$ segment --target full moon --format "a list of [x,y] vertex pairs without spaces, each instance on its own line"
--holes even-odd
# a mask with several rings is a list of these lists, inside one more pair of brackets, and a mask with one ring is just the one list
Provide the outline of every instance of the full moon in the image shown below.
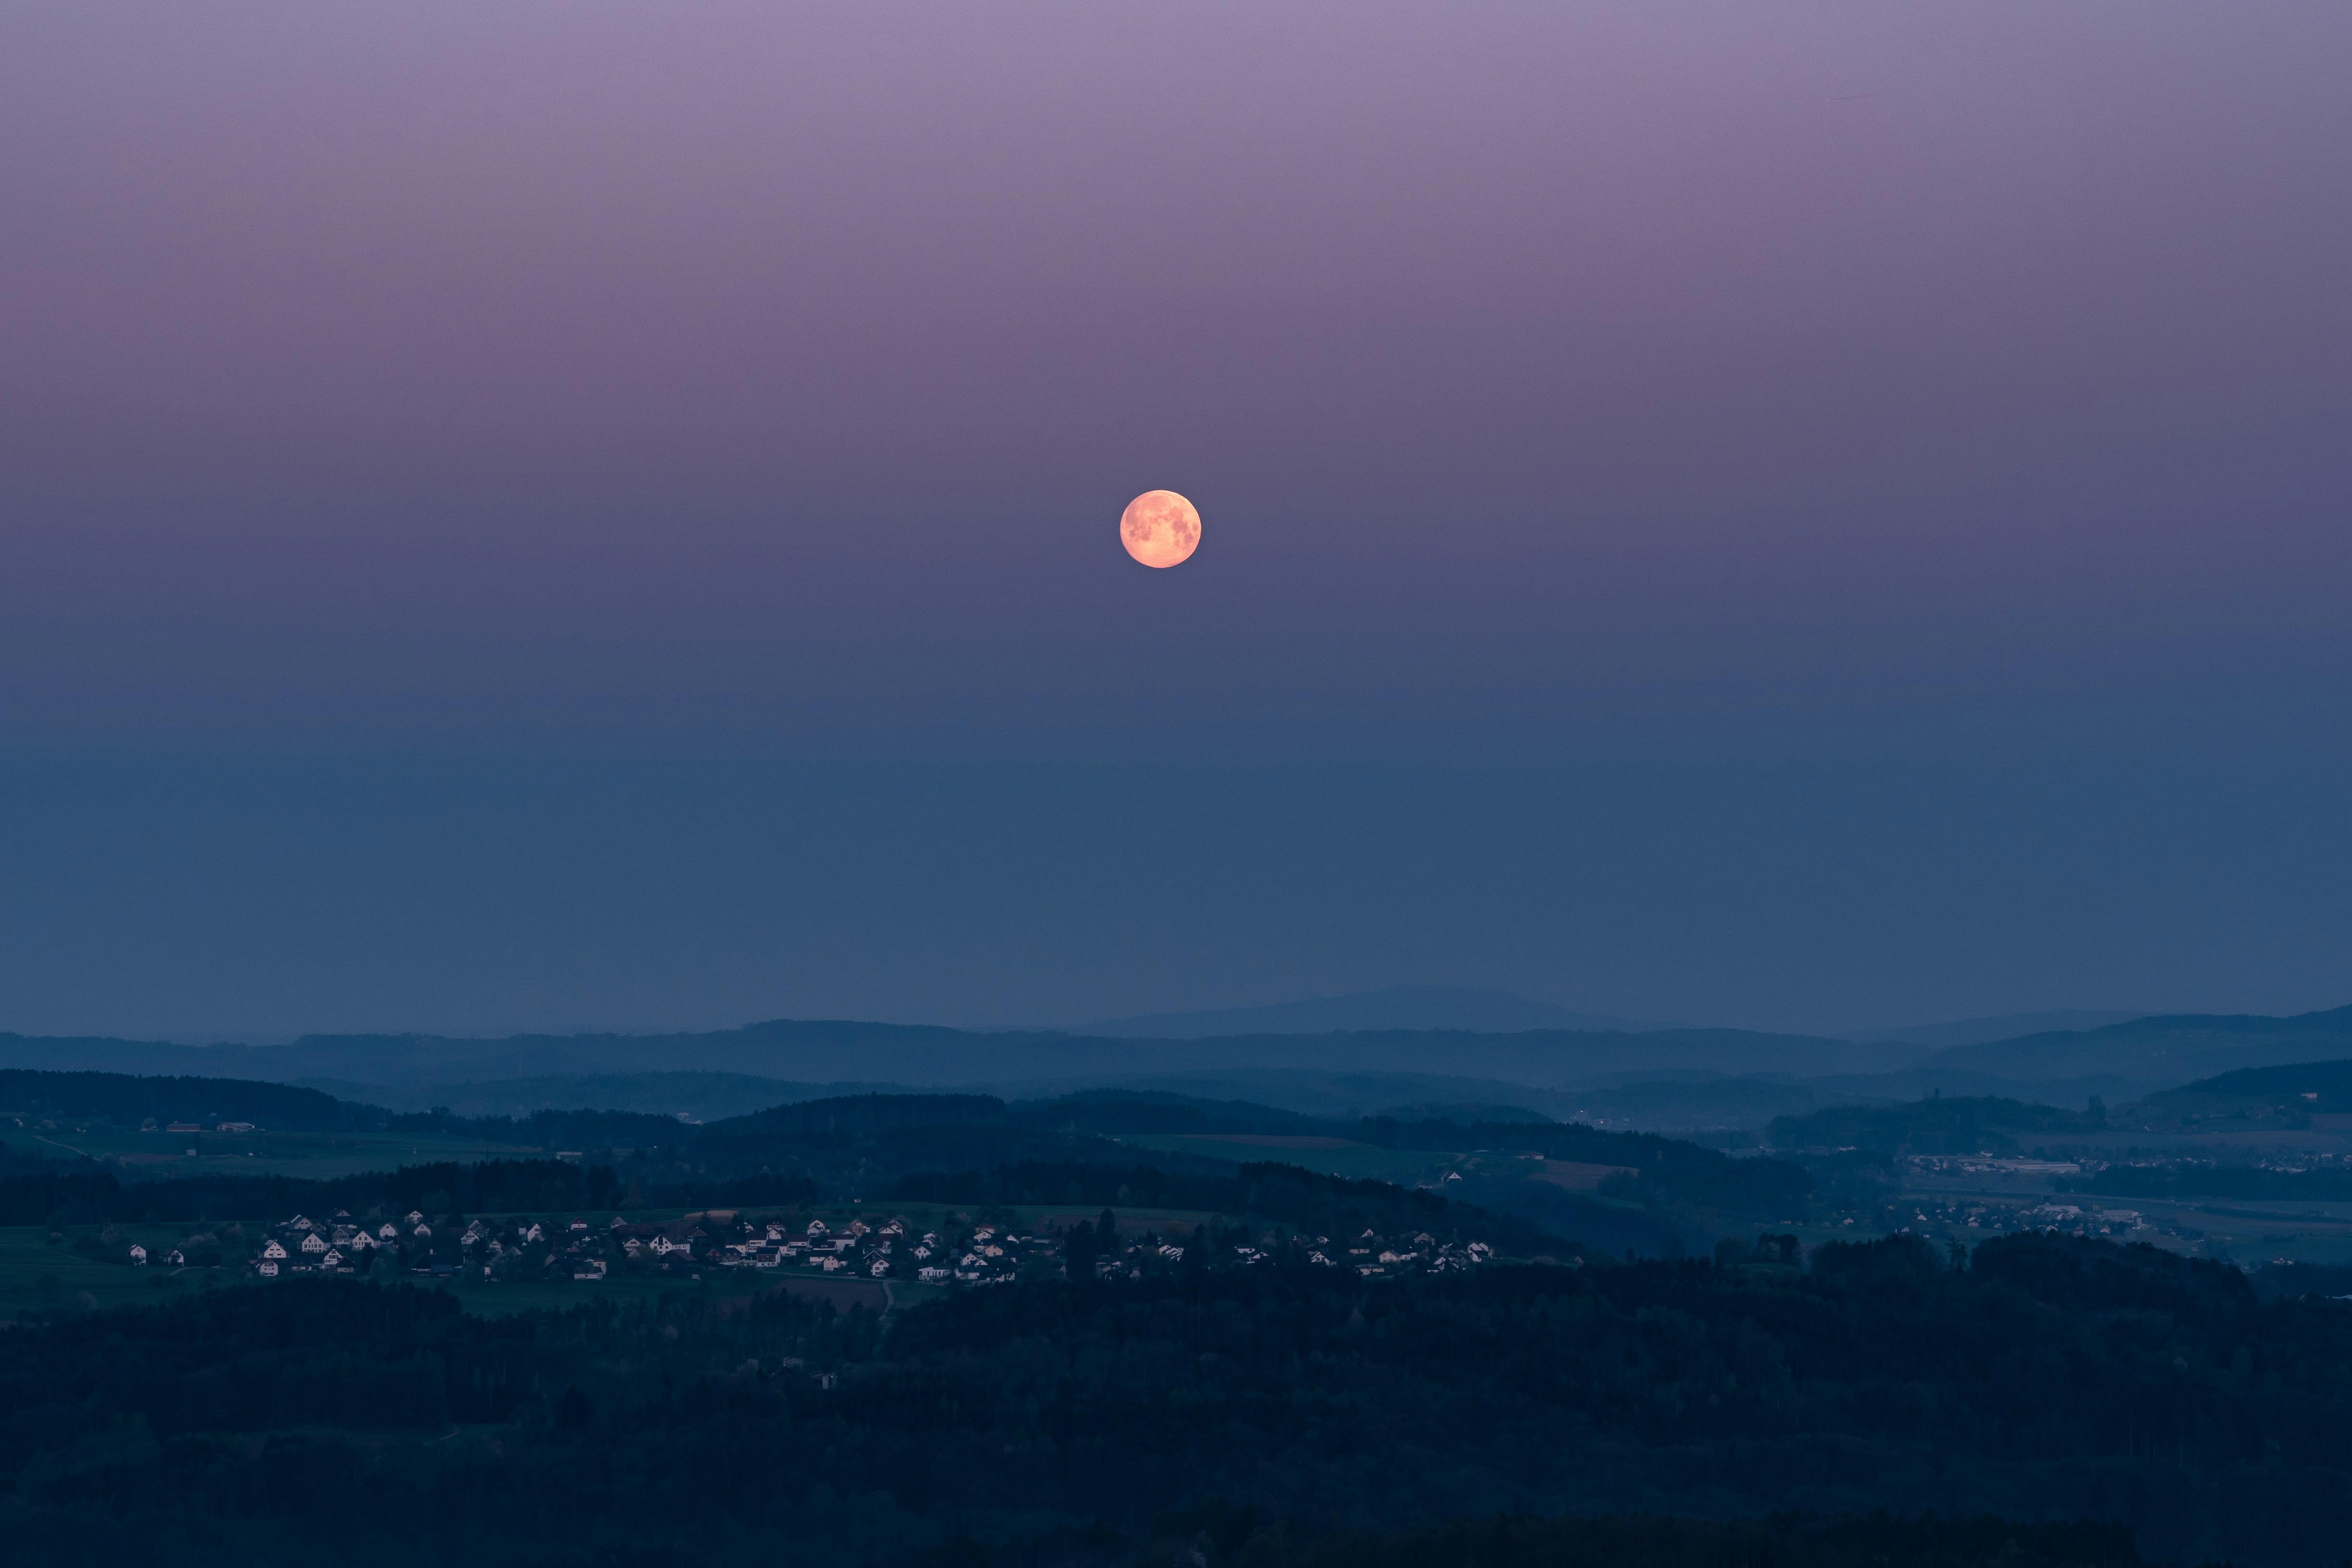
[[1147,566],[1164,569],[1181,563],[1195,552],[1202,529],[1199,513],[1187,498],[1171,490],[1156,489],[1140,494],[1127,506],[1120,520],[1120,537],[1125,549],[1136,561]]

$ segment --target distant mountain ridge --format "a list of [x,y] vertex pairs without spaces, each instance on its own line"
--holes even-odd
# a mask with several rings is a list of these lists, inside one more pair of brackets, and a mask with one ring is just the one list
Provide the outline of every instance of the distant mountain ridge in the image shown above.
[[1539,1030],[1642,1033],[1676,1026],[1573,1010],[1498,990],[1442,985],[1402,985],[1255,1007],[1138,1015],[1079,1026],[1067,1032],[1092,1037],[1189,1039],[1230,1036],[1409,1030],[1443,1030],[1482,1033],[1515,1033]]
[[1735,1029],[1570,1030],[1395,1029],[1156,1037],[1025,1031],[991,1033],[845,1020],[775,1020],[730,1030],[642,1036],[593,1035],[465,1038],[416,1035],[312,1036],[278,1046],[190,1046],[152,1041],[0,1035],[0,1067],[312,1083],[389,1105],[592,1103],[705,1116],[803,1098],[845,1085],[1053,1095],[1094,1087],[1147,1087],[1264,1100],[1324,1115],[1393,1104],[1480,1103],[1670,1129],[1746,1125],[1837,1101],[1909,1100],[1928,1092],[2121,1100],[2239,1068],[2352,1058],[2352,1007],[2294,1016],[2168,1015],[1945,1048]]
[[2352,1005],[2286,1017],[2254,1015],[2176,1015],[2146,1016],[2088,1030],[2048,1032],[1942,1050],[1928,1059],[1929,1068],[1976,1072],[2022,1082],[2115,1074],[2151,1090],[2242,1068],[2282,1065],[2352,1056]]
[[330,1080],[351,1085],[405,1086],[660,1071],[734,1073],[811,1085],[855,1080],[939,1089],[1034,1082],[1114,1082],[1157,1075],[1276,1069],[1480,1078],[1538,1088],[1563,1087],[1612,1072],[1694,1069],[1812,1075],[1883,1071],[1908,1064],[1918,1053],[1816,1037],[1727,1029],[1657,1030],[1643,1033],[1543,1029],[1507,1034],[1452,1029],[1205,1037],[1196,1039],[1090,1037],[1052,1032],[981,1034],[935,1026],[821,1020],[775,1020],[734,1030],[658,1036],[520,1036],[482,1040],[414,1035],[306,1037],[283,1047],[185,1047],[161,1043],[0,1036],[0,1066],[243,1077],[270,1081]]
[[1893,1026],[1846,1032],[1840,1037],[1862,1042],[1911,1045],[1937,1049],[2012,1039],[2028,1036],[2095,1029],[2151,1016],[2147,1010],[2096,1010],[2073,1009],[1980,1016],[1925,1025]]

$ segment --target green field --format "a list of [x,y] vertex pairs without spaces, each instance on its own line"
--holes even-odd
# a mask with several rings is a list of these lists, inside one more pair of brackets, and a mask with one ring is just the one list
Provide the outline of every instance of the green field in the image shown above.
[[323,1179],[436,1162],[548,1157],[546,1150],[451,1135],[379,1132],[278,1132],[173,1134],[91,1125],[49,1129],[38,1124],[2,1124],[14,1143],[51,1158],[71,1153],[125,1167],[125,1173],[148,1178],[190,1175],[279,1175]]
[[1373,1178],[1408,1185],[1453,1169],[1460,1156],[1441,1152],[1397,1150],[1337,1139],[1237,1134],[1232,1135],[1121,1135],[1116,1142],[1141,1150],[1177,1152],[1234,1163],[1276,1162],[1353,1179]]

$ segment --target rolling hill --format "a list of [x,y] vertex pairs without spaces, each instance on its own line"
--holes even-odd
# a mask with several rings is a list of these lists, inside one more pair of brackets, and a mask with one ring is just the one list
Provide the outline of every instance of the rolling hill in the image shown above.
[[2247,1015],[2178,1015],[2144,1017],[2092,1029],[2038,1033],[2006,1040],[1962,1046],[1937,1052],[1925,1065],[1931,1068],[1975,1072],[2021,1083],[2114,1074],[2149,1091],[2239,1069],[2352,1057],[2352,1006],[2285,1017]]

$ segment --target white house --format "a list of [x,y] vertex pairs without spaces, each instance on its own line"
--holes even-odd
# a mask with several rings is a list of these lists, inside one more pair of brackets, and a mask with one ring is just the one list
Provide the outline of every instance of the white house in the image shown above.
[[131,1263],[134,1266],[144,1266],[148,1260],[148,1254],[143,1246],[134,1243],[128,1248],[128,1254]]
[[299,1249],[306,1254],[322,1254],[329,1250],[328,1243],[315,1231],[311,1231],[304,1236],[299,1245]]
[[279,1260],[286,1258],[289,1255],[283,1246],[277,1240],[271,1239],[264,1247],[261,1255],[264,1259]]

